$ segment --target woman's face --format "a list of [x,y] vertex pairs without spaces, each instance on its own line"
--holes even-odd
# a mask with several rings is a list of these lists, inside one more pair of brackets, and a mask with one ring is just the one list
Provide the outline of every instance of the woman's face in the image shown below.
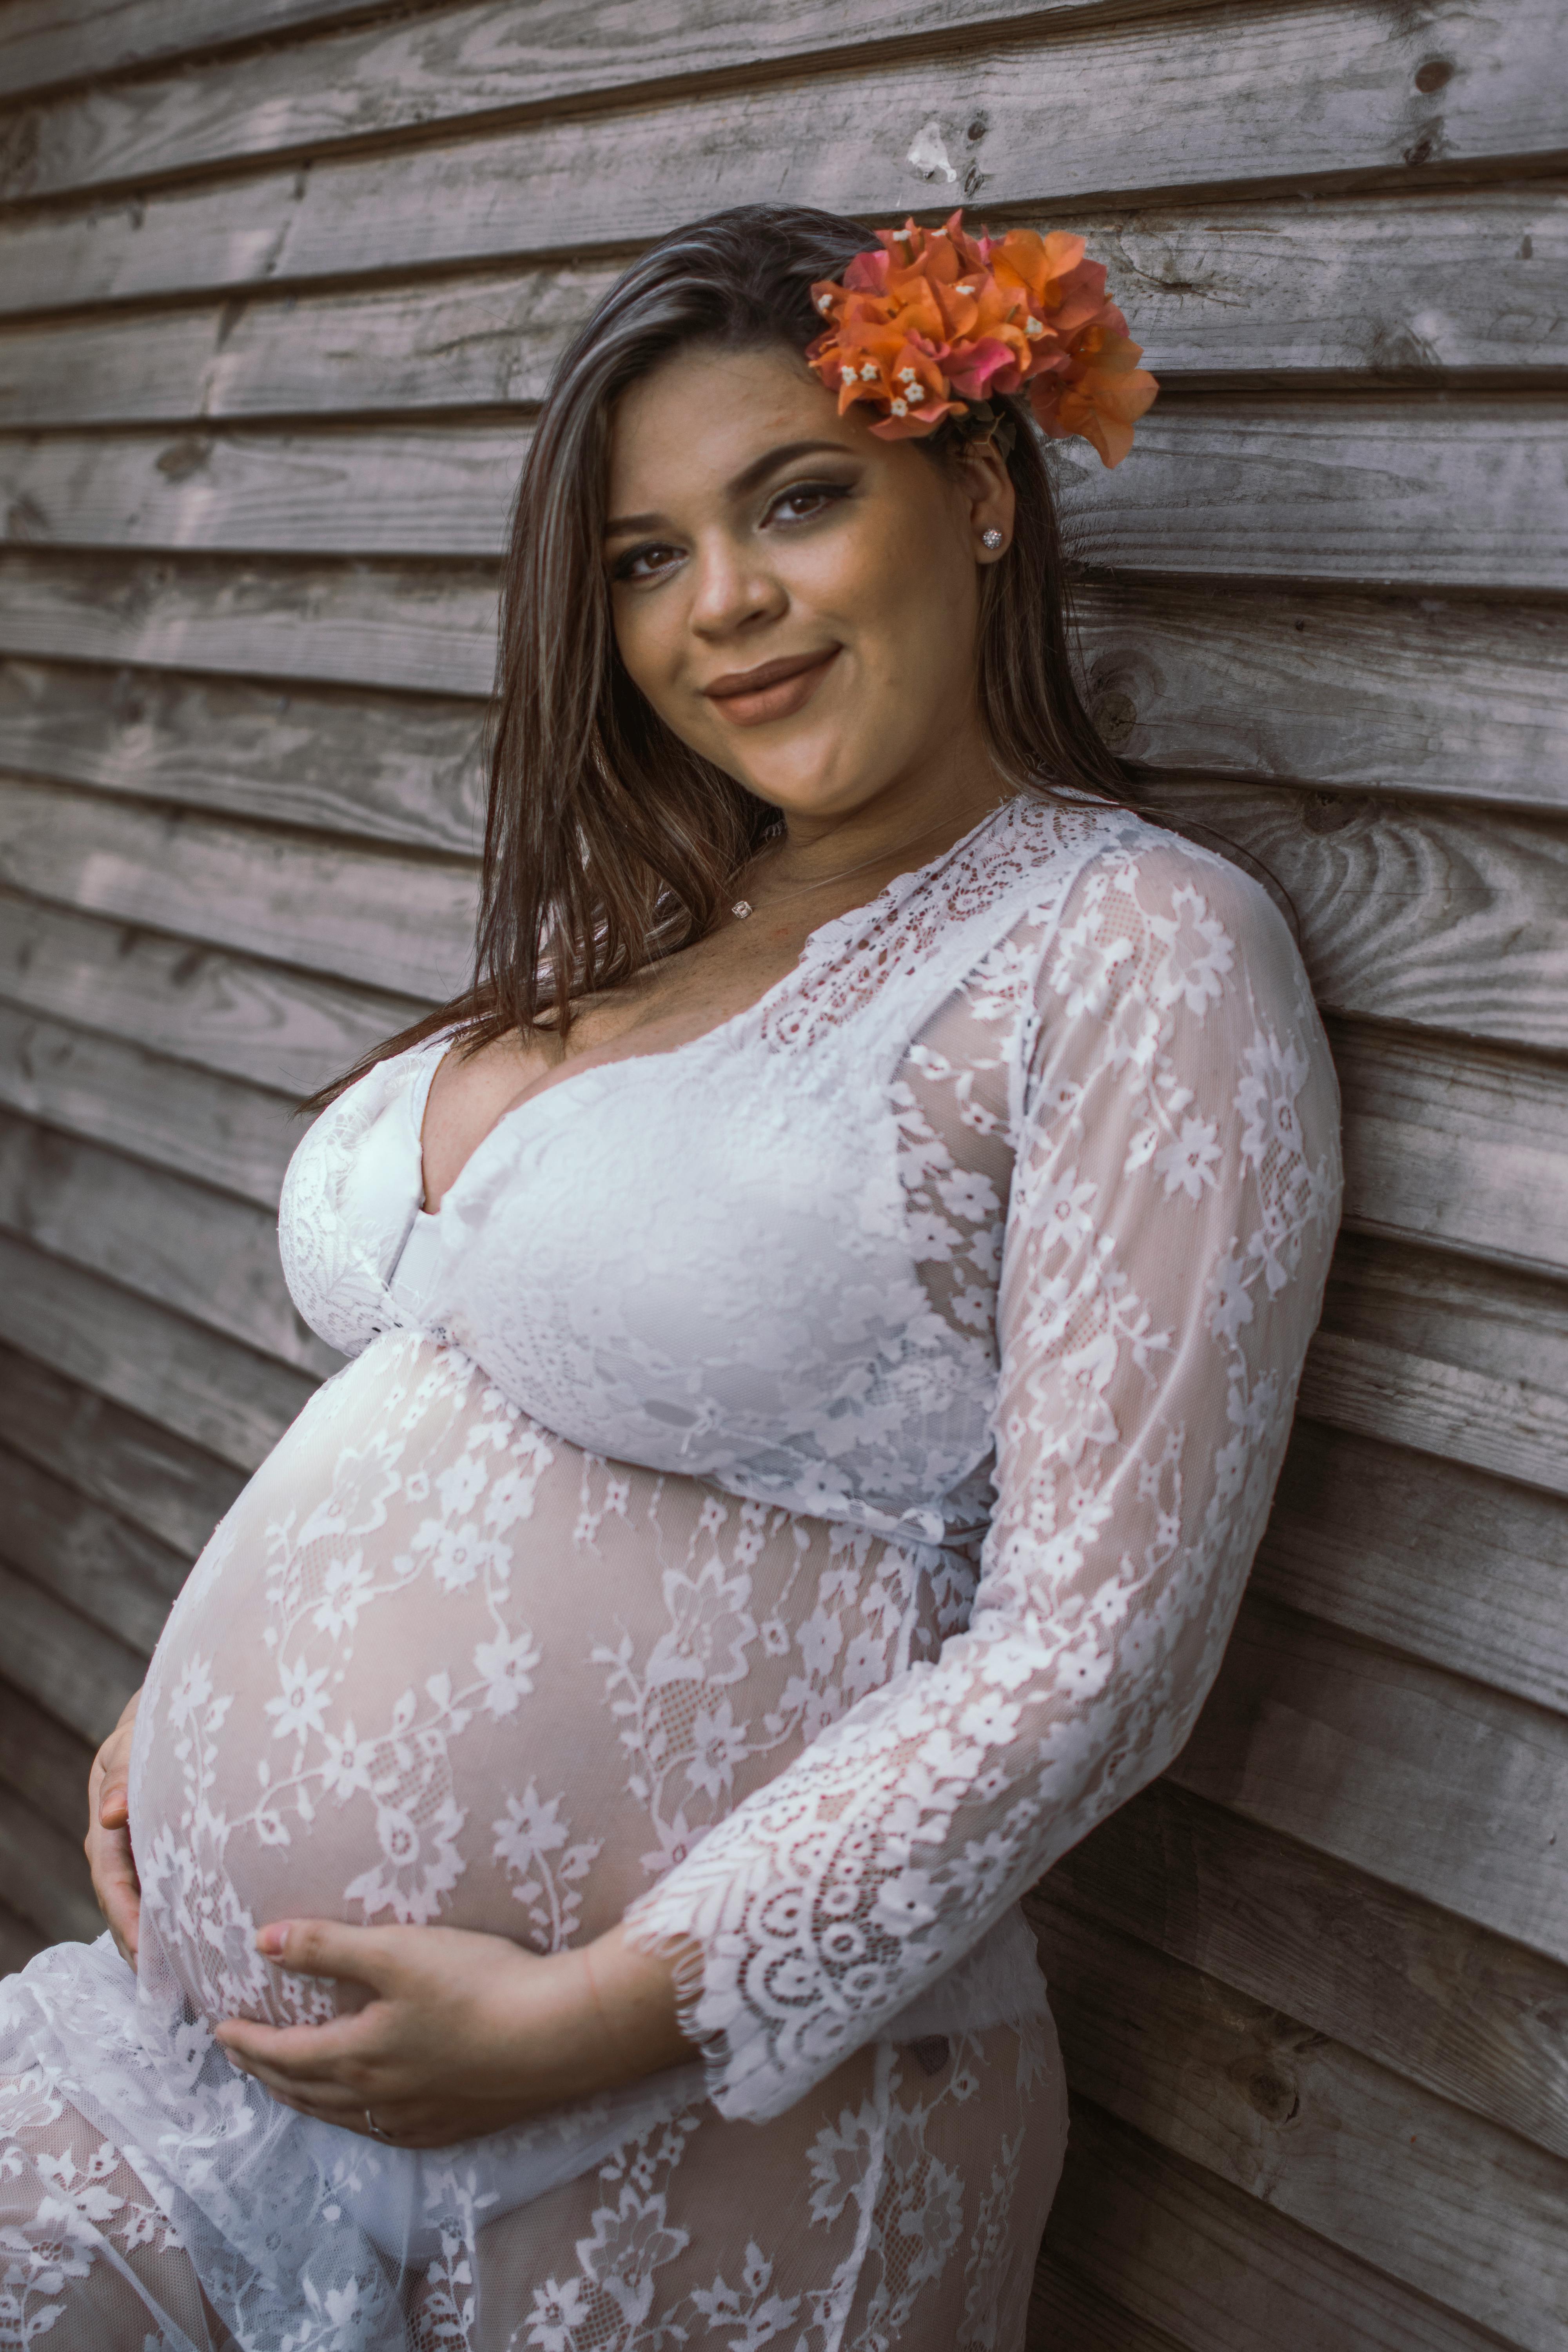
[[892,797],[906,798],[921,780],[989,761],[979,723],[975,684],[980,566],[995,558],[980,535],[994,525],[1010,539],[1014,494],[1004,465],[988,450],[956,470],[935,465],[911,444],[879,440],[853,410],[845,416],[795,353],[782,346],[735,352],[698,346],[678,353],[622,396],[612,437],[606,551],[616,641],[629,677],[678,737],[810,831]]

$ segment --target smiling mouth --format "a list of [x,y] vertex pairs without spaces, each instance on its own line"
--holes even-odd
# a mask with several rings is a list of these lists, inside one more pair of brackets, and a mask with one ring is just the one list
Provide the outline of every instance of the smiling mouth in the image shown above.
[[776,659],[748,671],[723,675],[702,691],[718,705],[728,721],[742,725],[754,725],[793,715],[807,701],[841,649],[836,646],[816,653]]

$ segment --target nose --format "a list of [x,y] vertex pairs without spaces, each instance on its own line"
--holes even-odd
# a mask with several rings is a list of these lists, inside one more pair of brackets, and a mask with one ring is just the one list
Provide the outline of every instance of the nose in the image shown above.
[[694,632],[707,639],[720,641],[781,614],[788,603],[785,592],[765,565],[759,562],[755,547],[723,531],[703,536],[695,549],[695,580],[689,623]]

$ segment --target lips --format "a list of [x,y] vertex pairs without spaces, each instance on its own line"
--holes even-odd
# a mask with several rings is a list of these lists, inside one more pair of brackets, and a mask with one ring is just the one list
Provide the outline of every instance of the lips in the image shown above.
[[707,698],[718,704],[726,720],[742,725],[752,725],[790,716],[805,705],[839,653],[837,646],[816,652],[780,658],[746,671],[724,674],[703,690]]

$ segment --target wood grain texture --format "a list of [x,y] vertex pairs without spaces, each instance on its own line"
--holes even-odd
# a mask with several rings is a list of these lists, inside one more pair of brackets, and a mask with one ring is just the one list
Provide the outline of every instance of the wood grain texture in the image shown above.
[[81,1496],[106,1506],[118,1518],[143,1530],[185,1559],[195,1558],[244,1483],[237,1471],[152,1422],[69,1381],[47,1365],[0,1345],[0,1423],[5,1444]]
[[1568,1958],[1568,1725],[1561,1717],[1252,1597],[1244,1607],[1213,1695],[1170,1777],[1179,1786],[1560,1962]]
[[1043,1898],[1098,1920],[1261,2000],[1439,2095],[1568,2158],[1568,1969],[1161,1780],[1090,1834],[1043,1883]]
[[44,1942],[95,1941],[104,1924],[91,1893],[90,1879],[79,1841],[68,1839],[4,1786],[0,1784],[0,1882],[8,1909],[37,1929]]
[[[1568,804],[1568,720],[1560,688],[1568,626],[1560,612],[1429,597],[1415,601],[1096,583],[1076,598],[1087,690],[1099,724],[1117,750],[1155,770],[1406,791],[1550,809]],[[90,566],[58,553],[0,552],[0,654],[477,698],[489,694],[494,668],[496,604],[492,568],[100,560]]]
[[1079,2095],[1382,2271],[1531,2352],[1557,2352],[1568,2310],[1568,2242],[1560,2226],[1568,2165],[1231,1988],[1041,1896],[1034,1916],[1069,2078]]
[[[596,115],[252,173],[100,207],[28,216],[12,230],[0,305],[9,313],[334,277],[624,246],[626,188],[637,189],[637,233],[645,238],[728,204],[778,198],[869,216],[976,200],[992,211],[1226,184],[1289,183],[1561,155],[1562,115],[1539,62],[1562,28],[1558,0],[1517,0],[1505,14],[1440,0],[1406,17],[1354,0],[1315,0],[1247,17],[1206,9],[1160,26],[1110,27],[1034,44],[1003,43],[887,65],[869,84],[858,68]],[[1107,121],[1136,121],[1137,141],[1125,148],[1106,138]],[[1419,69],[1439,59],[1452,69],[1439,89],[1421,89]],[[939,137],[952,161],[927,163]]]
[[16,1685],[0,1679],[0,1779],[79,1848],[88,1825],[88,1784],[95,1746],[49,1715]]
[[374,992],[42,904],[0,888],[0,995],[13,1003],[52,1014],[299,1099],[352,1065],[363,1052],[411,1023],[426,1008],[422,1001]]
[[851,15],[830,0],[792,0],[760,16],[745,0],[681,0],[652,9],[636,0],[609,0],[585,12],[576,0],[536,0],[522,13],[506,0],[481,0],[481,5],[403,15],[400,20],[295,41],[239,58],[217,58],[107,89],[91,89],[16,113],[0,178],[0,198],[12,200],[161,177],[287,152],[315,150],[440,125],[452,129],[667,82],[720,80],[889,43],[943,47],[957,35],[982,39],[1023,20],[1033,32],[1119,12],[1099,0],[860,0]]
[[8,1905],[0,1902],[0,1977],[18,1973],[39,1951],[47,1948],[50,1938],[34,1924],[24,1919]]
[[1526,1265],[1568,1270],[1568,1222],[1563,1217],[1563,1148],[1568,1137],[1568,1072],[1559,1064],[1360,1023],[1335,1022],[1331,1038],[1345,1109],[1346,1220],[1364,1232],[1421,1236],[1429,1242]]
[[144,1416],[246,1473],[255,1469],[310,1397],[316,1381],[66,1259],[48,1256],[0,1231],[0,1339],[98,1394]]
[[483,718],[473,703],[316,690],[280,690],[239,680],[137,670],[67,667],[0,660],[0,766],[23,774],[242,817],[460,855],[477,855],[481,843],[486,781],[482,747]]
[[123,72],[227,41],[253,39],[365,13],[367,0],[8,0],[0,20],[0,97],[14,97],[37,88]]
[[180,933],[330,975],[443,999],[465,985],[471,964],[478,881],[472,866],[384,848],[342,846],[177,811],[147,809],[0,777],[0,880],[35,896],[74,904],[81,910]]
[[134,1045],[0,1003],[0,1105],[47,1126],[90,1137],[132,1156],[163,1162],[275,1212],[283,1174],[303,1129],[289,1099],[175,1063]]
[[[1476,1470],[1460,1460],[1441,1458],[1299,1418],[1252,1578],[1254,1592],[1568,1715],[1568,1517],[1560,1500]],[[1347,1414],[1360,1407],[1359,1391],[1351,1402],[1331,1393],[1328,1410]],[[1496,1305],[1481,1328],[1483,1340],[1500,1317]],[[1417,1442],[1443,1436],[1423,1423]],[[1314,1385],[1330,1386],[1325,1372],[1314,1369]],[[1354,1306],[1373,1312],[1364,1293]]]
[[[1272,577],[1399,587],[1561,589],[1568,584],[1568,405],[1523,398],[1384,395],[1374,400],[1205,396],[1163,402],[1142,425],[1132,455],[1111,473],[1083,443],[1061,444],[1051,454],[1068,547],[1086,568],[1124,573]],[[0,437],[0,499],[12,541],[111,550],[500,558],[528,434],[523,426],[445,423],[414,427],[331,426],[286,432],[226,427],[169,437],[161,433]]]
[[1044,2247],[1037,2267],[1028,2315],[1024,2352],[1183,2352],[1176,2338],[1138,2318],[1058,2258],[1053,2247]]
[[1152,786],[1148,796],[1206,846],[1250,855],[1288,892],[1314,993],[1322,1008],[1557,1051],[1568,1046],[1568,834],[1560,822],[1510,817],[1495,810],[1454,812],[1383,796],[1293,793],[1171,779]]
[[275,1218],[258,1207],[0,1111],[0,1228],[226,1337],[233,1336],[295,1370],[325,1375],[342,1361],[303,1325],[288,1297],[278,1259]]
[[88,1621],[5,1563],[0,1551],[0,1607],[6,1631],[5,1675],[46,1711],[96,1748],[114,1726],[130,1696],[142,1685],[145,1662],[143,1655]]
[[171,1605],[188,1572],[189,1559],[127,1523],[5,1445],[0,1447],[0,1548],[7,1563],[144,1658],[151,1656]]
[[[1568,326],[1558,293],[1568,259],[1568,196],[1548,185],[1406,194],[1394,209],[1378,196],[1163,207],[1064,217],[1059,226],[1084,235],[1167,386],[1196,378],[1412,382],[1506,370],[1517,381],[1568,364]],[[159,424],[374,413],[401,416],[531,405],[542,397],[556,357],[616,276],[616,265],[563,263],[297,297],[265,292],[127,316],[95,313],[0,328],[0,427]]]
[[1272,2203],[1237,2189],[1205,2167],[1176,2156],[1083,2097],[1074,2098],[1068,2158],[1047,2231],[1047,2248],[1107,2294],[1125,2303],[1147,2325],[1164,2327],[1187,2352],[1256,2352],[1261,2345],[1287,2352],[1503,2352],[1506,2339],[1449,2311],[1288,2218]]

